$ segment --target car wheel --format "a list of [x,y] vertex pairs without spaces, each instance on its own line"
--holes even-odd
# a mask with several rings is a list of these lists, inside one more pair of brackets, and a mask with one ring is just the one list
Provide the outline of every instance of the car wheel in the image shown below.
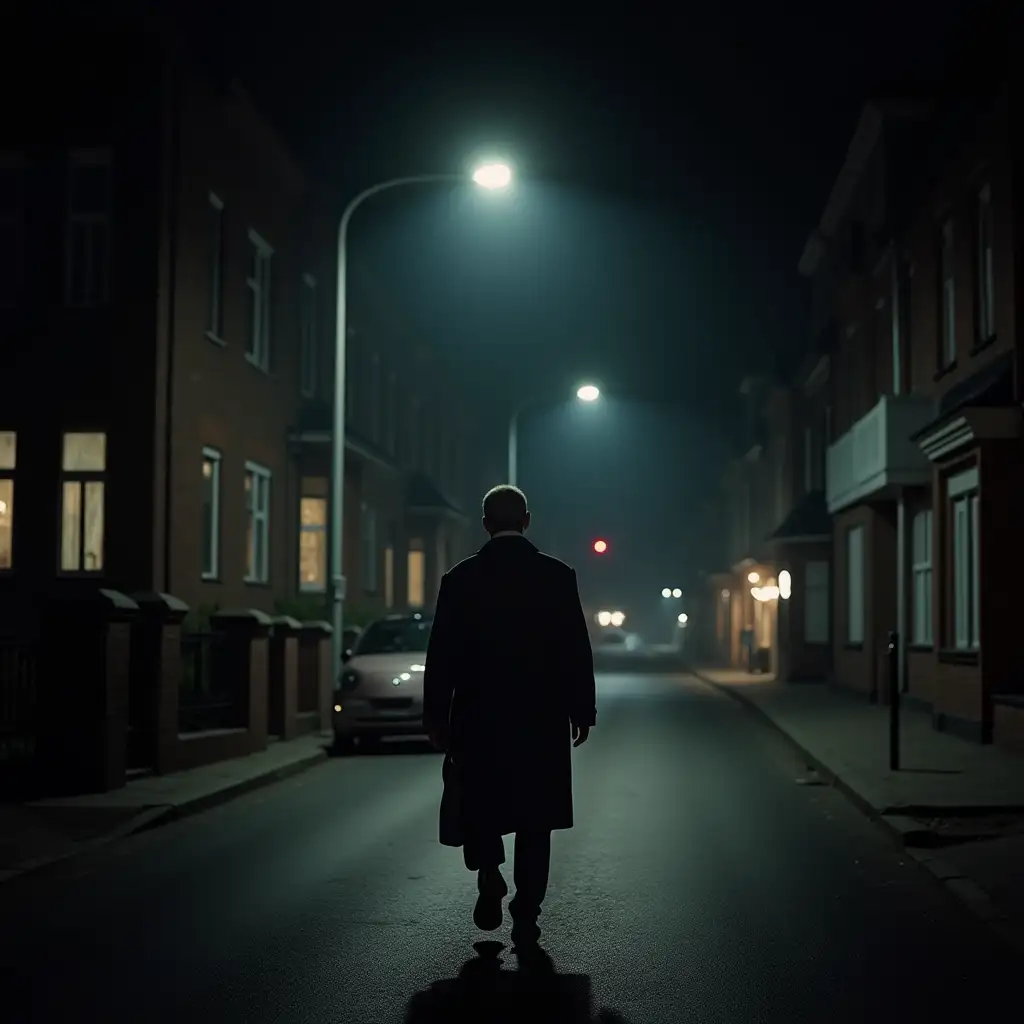
[[359,737],[358,742],[360,750],[367,751],[375,751],[379,749],[381,744],[381,737],[374,735],[364,735]]
[[351,735],[336,732],[334,736],[334,751],[336,754],[343,755],[352,753],[354,749],[354,742]]

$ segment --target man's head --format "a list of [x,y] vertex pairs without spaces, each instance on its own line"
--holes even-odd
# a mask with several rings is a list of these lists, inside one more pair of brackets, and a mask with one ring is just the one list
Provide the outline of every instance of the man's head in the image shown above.
[[483,527],[492,536],[498,533],[513,531],[521,533],[528,529],[531,517],[528,508],[525,494],[517,487],[505,484],[497,486],[488,491],[483,500]]

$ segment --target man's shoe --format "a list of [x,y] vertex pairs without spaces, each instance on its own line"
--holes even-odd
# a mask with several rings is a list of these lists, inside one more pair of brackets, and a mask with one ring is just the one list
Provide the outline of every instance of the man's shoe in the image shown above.
[[541,935],[541,930],[535,921],[515,921],[512,928],[511,935],[513,943],[516,947],[528,948],[536,945]]
[[508,891],[507,885],[499,869],[481,869],[478,876],[478,887],[479,893],[473,916],[474,922],[479,929],[492,932],[501,926],[503,918],[502,902]]

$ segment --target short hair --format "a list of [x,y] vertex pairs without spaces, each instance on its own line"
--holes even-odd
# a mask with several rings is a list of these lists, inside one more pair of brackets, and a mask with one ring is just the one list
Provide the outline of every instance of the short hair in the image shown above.
[[491,488],[484,497],[482,505],[483,516],[494,532],[513,530],[521,531],[525,525],[527,513],[527,500],[523,491],[513,485],[503,484]]

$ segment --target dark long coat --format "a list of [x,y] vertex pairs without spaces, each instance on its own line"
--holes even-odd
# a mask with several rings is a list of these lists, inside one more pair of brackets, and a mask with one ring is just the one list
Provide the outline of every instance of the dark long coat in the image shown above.
[[519,534],[492,538],[478,553],[454,566],[442,579],[425,663],[424,688],[425,721],[447,737],[439,840],[446,845],[462,846],[465,828],[501,836],[526,829],[565,830],[573,826],[570,722],[594,726],[596,713],[593,655],[573,568],[545,554]]

